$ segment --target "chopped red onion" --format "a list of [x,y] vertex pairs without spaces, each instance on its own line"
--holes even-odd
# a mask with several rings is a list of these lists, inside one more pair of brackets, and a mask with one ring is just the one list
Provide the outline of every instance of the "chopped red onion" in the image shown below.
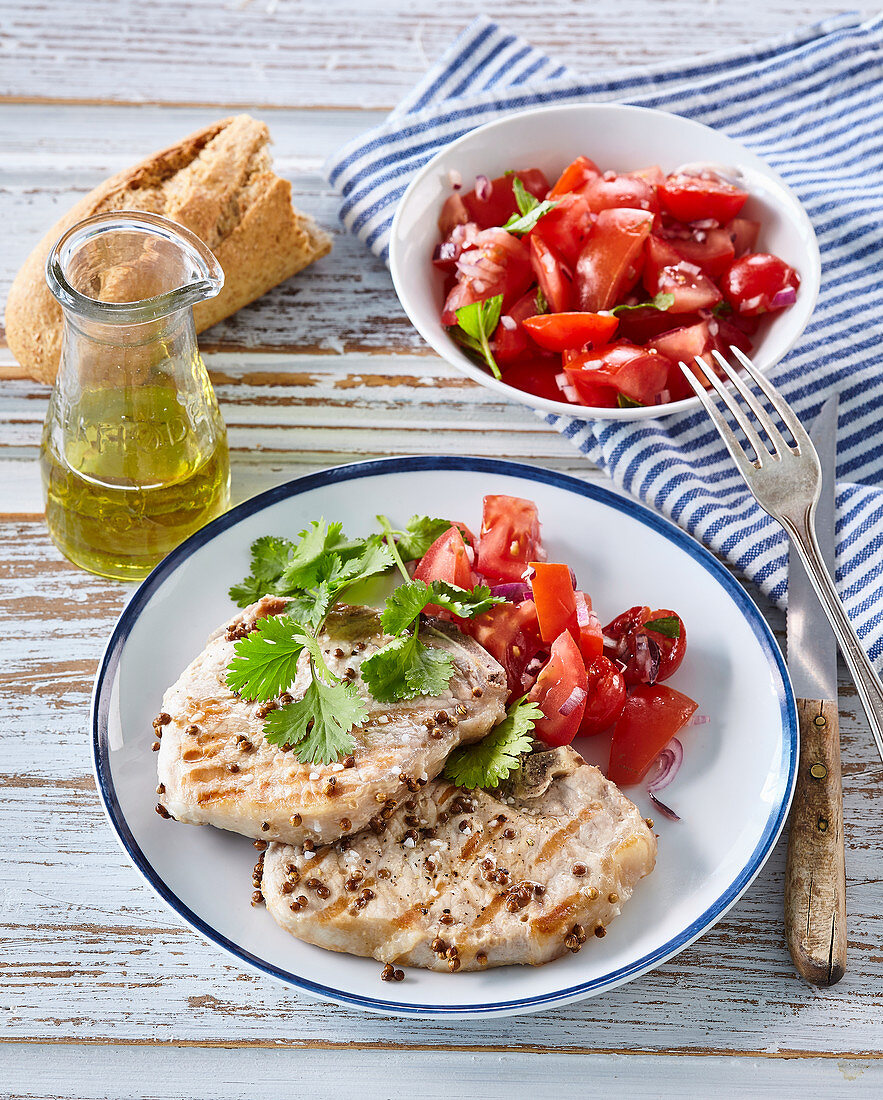
[[770,301],[770,310],[775,310],[789,306],[796,302],[797,292],[795,288],[790,286],[784,288],[776,293]]
[[761,304],[762,300],[762,295],[758,295],[750,299],[744,301],[739,304],[739,312],[748,313],[755,311]]
[[681,819],[677,813],[656,797],[651,790],[649,796],[651,802],[662,815],[668,819],[674,821],[680,821]]
[[533,596],[530,585],[524,582],[512,582],[498,585],[491,586],[491,595],[497,597],[503,598],[512,603],[520,603],[526,600],[532,600]]
[[635,671],[642,682],[650,684],[655,683],[659,670],[661,658],[661,653],[657,644],[645,634],[640,633],[635,636],[634,649]]
[[[581,627],[588,626],[591,620],[591,613],[584,593],[580,592],[576,592],[576,612],[577,624]],[[576,586],[574,577],[574,588]]]
[[475,552],[472,546],[464,541],[467,559],[470,565],[473,566],[475,562]]
[[459,190],[462,185],[462,177],[460,172],[454,169],[449,171],[448,176],[449,182],[454,190]]
[[536,574],[535,570],[532,566],[528,566],[522,574],[522,581],[528,584],[532,581]]
[[500,323],[503,328],[509,331],[513,331],[518,328],[517,321],[512,316],[505,314],[500,317]]
[[709,723],[711,720],[710,716],[702,714],[694,714],[694,716],[686,723],[684,728],[691,728]]
[[657,396],[654,403],[657,405],[666,404],[670,402],[671,398],[671,392],[667,389],[663,389]]
[[[691,224],[693,228],[700,231],[718,227],[718,220],[711,218],[693,222]],[[697,234],[697,239],[701,239],[698,236]],[[702,238],[704,240],[704,233]]]
[[663,789],[669,785],[675,777],[683,761],[683,746],[676,736],[669,743],[660,753],[656,759],[655,764],[656,772],[648,784],[648,791],[652,793]]
[[490,199],[492,191],[492,184],[489,178],[485,175],[478,175],[475,180],[475,190],[476,196],[479,201],[486,201]]
[[565,717],[569,716],[574,710],[584,702],[587,697],[587,692],[584,688],[577,686],[572,691],[568,697],[559,709],[559,713]]

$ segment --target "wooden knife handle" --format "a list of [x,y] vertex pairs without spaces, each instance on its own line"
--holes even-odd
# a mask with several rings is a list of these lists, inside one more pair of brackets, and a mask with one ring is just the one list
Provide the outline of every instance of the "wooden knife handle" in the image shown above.
[[846,961],[845,853],[844,848],[839,726],[837,705],[833,702],[797,699],[797,709],[800,731],[800,754],[795,794],[791,811],[785,886],[785,917],[788,946],[797,971],[807,982],[825,986],[834,985],[844,976]]

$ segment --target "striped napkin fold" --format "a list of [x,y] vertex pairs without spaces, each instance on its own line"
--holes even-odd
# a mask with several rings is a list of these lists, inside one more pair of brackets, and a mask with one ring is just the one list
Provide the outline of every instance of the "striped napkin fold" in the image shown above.
[[[861,23],[857,16],[840,16],[777,40],[684,63],[583,78],[485,18],[475,20],[382,125],[349,143],[329,160],[325,173],[342,195],[341,221],[380,257],[386,257],[394,208],[414,173],[445,144],[502,115],[534,106],[589,101],[618,101],[675,112],[721,130],[750,147],[785,178],[798,194],[816,229],[822,256],[822,286],[817,308],[798,345],[770,374],[806,425],[811,423],[829,393],[840,391],[837,484],[837,587],[860,637],[879,668],[883,661],[883,272],[883,15]],[[782,529],[757,506],[703,410],[633,423],[594,421],[543,414],[543,418],[624,489],[665,514],[719,554],[782,608],[787,600],[787,541]]]

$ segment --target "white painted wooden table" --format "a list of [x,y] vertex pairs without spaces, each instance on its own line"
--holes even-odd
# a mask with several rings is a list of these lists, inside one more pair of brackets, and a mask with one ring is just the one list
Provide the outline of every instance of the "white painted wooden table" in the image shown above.
[[[462,1024],[401,1022],[318,1004],[239,968],[172,917],[141,881],[117,846],[95,793],[89,758],[88,702],[98,655],[129,592],[70,567],[46,538],[35,458],[48,391],[22,378],[8,351],[0,348],[0,747],[0,1095],[7,1097],[324,1097],[449,1096],[468,1083],[480,1094],[586,1094],[806,1096],[883,1095],[883,940],[879,800],[882,772],[850,682],[841,680],[850,949],[848,975],[830,991],[806,987],[792,971],[782,932],[783,845],[741,902],[714,930],[671,963],[608,996],[533,1017]],[[326,153],[382,117],[469,18],[483,8],[579,69],[631,65],[748,42],[838,11],[825,0],[639,0],[617,5],[522,0],[442,6],[423,0],[158,0],[133,4],[117,0],[1,0],[0,16],[0,299],[28,250],[62,211],[103,177],[232,109],[250,109],[271,123],[277,168],[294,181],[297,203],[337,234],[331,256],[202,338],[229,429],[237,500],[307,471],[367,456],[450,451],[520,457],[590,478],[601,476],[525,409],[489,397],[426,351],[400,311],[385,269],[338,231],[335,199],[319,175]]]

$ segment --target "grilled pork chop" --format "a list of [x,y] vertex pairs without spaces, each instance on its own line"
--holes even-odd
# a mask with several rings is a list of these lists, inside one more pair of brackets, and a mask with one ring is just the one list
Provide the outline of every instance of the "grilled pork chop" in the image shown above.
[[637,809],[614,784],[570,748],[564,748],[528,756],[516,782],[494,793],[462,790],[439,778],[429,783],[394,810],[383,831],[369,830],[313,852],[281,844],[270,845],[264,856],[261,889],[270,913],[283,928],[311,944],[394,963],[440,970],[473,970],[514,963],[541,965],[570,950],[576,953],[591,935],[601,936],[631,895],[637,882],[654,869],[657,840]]
[[[369,710],[367,721],[352,731],[357,746],[345,761],[328,765],[299,763],[294,753],[264,740],[263,716],[272,705],[248,702],[233,695],[226,683],[226,667],[234,655],[235,640],[253,629],[258,618],[283,612],[287,601],[267,595],[213,634],[204,650],[164,695],[163,712],[153,724],[161,737],[158,762],[161,801],[157,811],[191,824],[208,824],[257,838],[301,844],[305,841],[326,843],[365,827],[419,785],[439,773],[450,751],[460,743],[477,741],[505,716],[506,678],[503,669],[483,648],[449,624],[430,622],[420,628],[421,641],[449,653],[456,670],[445,694],[392,704],[380,704],[371,697],[359,678],[360,663],[390,639],[382,631],[378,612],[366,607],[340,606],[329,615],[319,638],[330,670],[356,684]],[[309,684],[310,670],[304,659],[287,702],[302,695]]]

